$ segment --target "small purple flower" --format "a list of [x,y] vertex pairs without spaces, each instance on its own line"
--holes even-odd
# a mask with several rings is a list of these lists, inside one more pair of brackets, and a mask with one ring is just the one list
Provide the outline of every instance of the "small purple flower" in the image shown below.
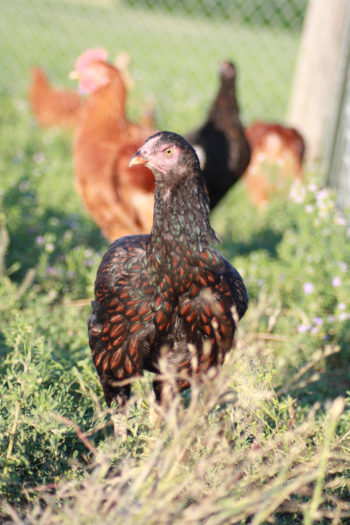
[[335,277],[334,277],[332,281],[332,285],[335,287],[339,287],[341,284],[341,279],[337,276]]
[[346,306],[345,304],[341,302],[341,303],[338,304],[338,308],[341,310],[345,310]]
[[57,272],[55,268],[51,266],[50,265],[47,269],[47,273],[51,275],[55,275]]
[[313,183],[309,184],[308,187],[309,191],[314,192],[317,190],[317,186]]
[[329,192],[328,189],[325,188],[321,190],[316,194],[316,199],[319,205],[322,203],[323,204],[324,199],[325,199],[329,196]]
[[305,187],[299,182],[301,181],[295,181],[290,190],[289,197],[289,199],[297,203],[297,204],[301,204],[304,201],[306,192]]
[[323,324],[323,319],[320,317],[313,317],[312,320],[315,325],[322,326]]
[[338,318],[340,321],[344,321],[348,319],[348,314],[346,312],[342,312],[338,317]]
[[304,333],[310,330],[311,326],[309,325],[299,325],[297,329],[298,333]]
[[308,204],[307,206],[306,204],[305,211],[308,213],[312,213],[314,209],[314,207],[310,204]]
[[314,285],[312,283],[308,282],[303,285],[303,289],[305,293],[306,295],[307,293],[307,295],[312,293],[314,289]]
[[37,236],[35,240],[36,244],[41,245],[45,244],[44,243],[44,237],[40,235],[41,236]]

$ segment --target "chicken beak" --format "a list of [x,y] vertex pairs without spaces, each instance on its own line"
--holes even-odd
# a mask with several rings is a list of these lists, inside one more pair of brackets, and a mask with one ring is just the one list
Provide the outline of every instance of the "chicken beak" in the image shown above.
[[132,156],[129,163],[129,167],[137,165],[146,165],[148,161],[148,159],[144,156],[141,153],[139,149],[133,156]]

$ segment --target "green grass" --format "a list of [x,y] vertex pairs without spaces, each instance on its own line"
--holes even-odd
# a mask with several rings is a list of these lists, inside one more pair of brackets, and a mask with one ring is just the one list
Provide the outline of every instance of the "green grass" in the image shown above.
[[349,402],[350,282],[348,268],[350,261],[349,233],[334,205],[331,193],[319,189],[317,180],[292,187],[289,200],[277,199],[265,210],[257,213],[248,200],[243,184],[236,185],[211,219],[222,240],[221,249],[242,273],[250,295],[250,307],[240,326],[237,343],[218,378],[183,398],[175,400],[168,414],[156,422],[150,375],[135,383],[132,402],[125,416],[117,416],[106,409],[87,343],[86,323],[97,265],[107,244],[84,212],[73,187],[69,137],[57,131],[41,131],[34,124],[25,100],[3,96],[0,101],[3,118],[0,133],[3,154],[1,159],[0,282],[0,372],[0,449],[2,514],[19,523],[95,523],[99,522],[131,524],[186,523],[265,523],[272,517],[280,524],[326,522],[340,523],[350,517],[349,499],[350,421]]
[[[121,50],[127,50],[132,58],[132,71],[135,77],[135,87],[130,96],[130,112],[134,116],[140,113],[145,100],[153,100],[156,107],[158,125],[162,128],[184,132],[196,126],[204,116],[217,85],[218,65],[225,59],[231,59],[237,63],[239,70],[239,91],[243,116],[246,122],[259,118],[282,120],[286,113],[301,30],[243,23],[235,16],[225,18],[210,18],[156,9],[152,10],[142,6],[132,7],[121,1],[106,3],[100,7],[86,1],[76,2],[37,0],[2,0],[0,8],[0,55],[2,67],[0,86],[11,93],[24,94],[29,82],[29,68],[36,63],[45,67],[55,85],[74,86],[68,76],[79,53],[90,47],[103,46],[109,51],[111,60]],[[273,16],[278,19],[278,12],[272,11]]]

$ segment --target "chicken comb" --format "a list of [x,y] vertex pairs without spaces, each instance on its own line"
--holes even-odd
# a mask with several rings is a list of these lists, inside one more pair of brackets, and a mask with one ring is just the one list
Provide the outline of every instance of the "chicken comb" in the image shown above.
[[108,56],[108,52],[102,48],[92,48],[87,50],[80,55],[79,56],[76,61],[75,67],[75,71],[81,72],[88,66],[93,62],[97,61],[101,61],[105,62]]

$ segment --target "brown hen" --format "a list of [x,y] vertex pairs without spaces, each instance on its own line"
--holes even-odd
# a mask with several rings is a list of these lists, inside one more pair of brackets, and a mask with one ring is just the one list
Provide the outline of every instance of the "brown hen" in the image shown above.
[[39,125],[45,127],[59,126],[60,127],[73,128],[77,125],[82,105],[82,100],[77,92],[70,90],[63,90],[55,88],[51,85],[47,76],[41,68],[36,67],[31,69],[31,83],[28,95],[35,117]]
[[135,172],[128,167],[130,155],[142,144],[147,136],[154,131],[148,127],[131,123],[126,116],[126,105],[127,91],[120,71],[114,66],[96,57],[95,50],[88,50],[77,59],[75,75],[79,78],[80,90],[89,94],[81,113],[75,136],[73,149],[76,187],[87,209],[107,239],[112,240],[124,235],[150,232],[152,223],[152,213],[154,198],[154,180],[151,172],[145,166],[138,166]]
[[245,128],[245,133],[250,144],[251,150],[251,159],[247,170],[244,175],[244,179],[250,196],[253,202],[257,207],[269,201],[274,193],[282,194],[288,188],[288,184],[295,178],[302,178],[303,174],[302,167],[305,149],[305,144],[304,140],[297,130],[277,124],[261,122],[257,122]]

